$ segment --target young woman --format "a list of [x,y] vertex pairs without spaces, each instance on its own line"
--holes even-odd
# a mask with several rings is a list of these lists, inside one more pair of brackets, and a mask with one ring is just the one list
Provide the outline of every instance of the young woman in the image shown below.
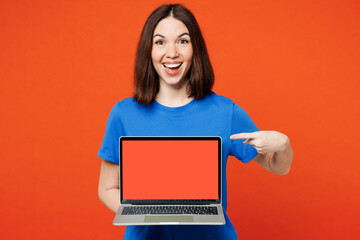
[[227,155],[231,155],[246,163],[253,159],[265,169],[276,174],[285,174],[289,172],[293,156],[292,150],[288,137],[278,131],[260,131],[244,110],[229,99],[211,91],[214,81],[214,76],[204,41],[199,27],[194,17],[189,10],[178,4],[161,5],[150,15],[143,28],[137,51],[135,67],[135,92],[133,97],[125,99],[115,104],[110,114],[106,127],[105,135],[98,156],[103,159],[101,169],[99,184],[99,198],[111,211],[116,212],[119,206],[119,158],[119,136],[220,136],[223,140],[222,152],[223,166],[222,178],[223,187],[222,197],[226,224],[217,226],[127,226],[123,239],[237,239],[237,234],[226,213],[227,201],[226,174]]

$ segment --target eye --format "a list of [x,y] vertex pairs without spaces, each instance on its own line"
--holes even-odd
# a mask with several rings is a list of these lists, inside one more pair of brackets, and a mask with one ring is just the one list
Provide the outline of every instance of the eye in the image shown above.
[[186,39],[182,39],[178,42],[180,42],[180,44],[188,44],[189,42],[190,41]]
[[164,41],[163,40],[159,40],[154,43],[157,45],[163,45],[164,43]]

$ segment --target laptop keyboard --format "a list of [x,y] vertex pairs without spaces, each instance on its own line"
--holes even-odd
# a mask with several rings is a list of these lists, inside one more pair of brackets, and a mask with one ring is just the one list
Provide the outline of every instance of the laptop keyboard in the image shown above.
[[123,215],[134,215],[155,214],[188,214],[209,215],[218,215],[217,208],[218,207],[212,206],[131,206],[127,207],[124,207],[122,214]]

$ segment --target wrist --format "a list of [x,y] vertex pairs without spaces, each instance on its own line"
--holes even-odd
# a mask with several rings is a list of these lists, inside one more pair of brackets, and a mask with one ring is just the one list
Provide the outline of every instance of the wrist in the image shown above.
[[282,134],[282,142],[280,150],[280,152],[285,152],[288,148],[290,145],[290,141],[289,139],[286,135]]

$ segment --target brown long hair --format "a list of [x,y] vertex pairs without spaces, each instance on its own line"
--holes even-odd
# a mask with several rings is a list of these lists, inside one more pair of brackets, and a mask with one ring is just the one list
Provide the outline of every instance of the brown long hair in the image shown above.
[[153,66],[151,56],[153,36],[154,30],[159,22],[165,18],[171,16],[183,22],[189,30],[193,51],[192,65],[188,73],[190,90],[189,97],[193,97],[199,99],[210,93],[214,83],[214,74],[207,51],[205,43],[196,19],[188,9],[179,4],[167,4],[161,6],[154,10],[148,18],[142,30],[141,36],[139,41],[136,55],[134,79],[135,88],[134,95],[134,100],[139,103],[145,105],[150,104],[155,97],[159,90],[159,77]]

